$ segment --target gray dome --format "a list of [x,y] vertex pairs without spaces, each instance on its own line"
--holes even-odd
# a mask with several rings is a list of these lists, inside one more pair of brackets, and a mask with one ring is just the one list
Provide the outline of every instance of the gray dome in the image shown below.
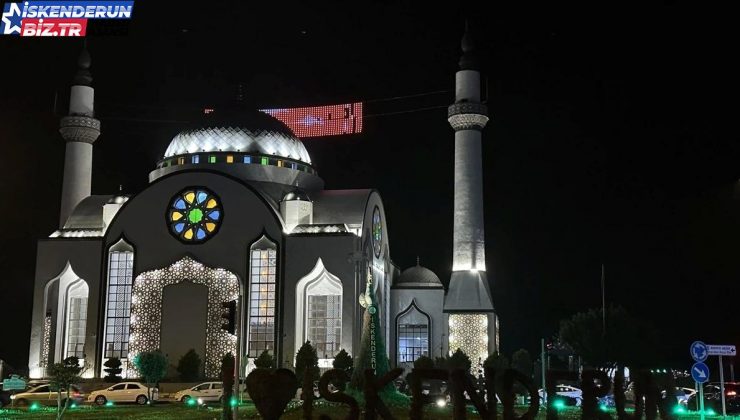
[[418,264],[415,266],[404,270],[398,278],[394,282],[395,287],[413,286],[416,287],[442,287],[442,284],[438,276],[431,270]]
[[290,129],[276,119],[264,113],[256,111],[239,111],[203,119],[198,125],[185,130],[175,136],[165,151],[164,157],[168,158],[173,156],[203,152],[232,152],[251,153],[282,157],[300,161],[310,165],[311,159],[303,143],[294,135]]
[[312,201],[304,191],[299,189],[296,189],[288,193],[283,197],[282,201],[303,201],[310,202]]

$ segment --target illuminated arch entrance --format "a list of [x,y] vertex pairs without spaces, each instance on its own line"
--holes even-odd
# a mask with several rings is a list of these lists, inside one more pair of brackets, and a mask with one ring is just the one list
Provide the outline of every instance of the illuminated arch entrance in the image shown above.
[[[154,351],[161,348],[161,340],[163,293],[164,287],[186,281],[208,287],[208,301],[206,331],[205,370],[206,377],[218,377],[220,370],[221,358],[228,353],[236,354],[237,337],[221,329],[222,303],[239,299],[239,282],[235,274],[220,268],[209,268],[187,256],[168,267],[142,273],[135,279],[132,292],[130,350],[131,361],[141,352]],[[129,377],[138,376],[134,367],[130,364]]]

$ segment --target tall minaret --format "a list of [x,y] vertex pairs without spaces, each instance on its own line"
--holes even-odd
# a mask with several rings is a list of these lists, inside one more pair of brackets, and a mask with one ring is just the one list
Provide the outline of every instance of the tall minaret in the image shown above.
[[455,103],[448,108],[448,121],[455,132],[454,178],[454,216],[452,273],[443,311],[449,314],[449,348],[452,352],[459,347],[468,354],[474,364],[485,359],[489,353],[498,349],[498,326],[486,273],[483,210],[482,149],[481,143],[482,131],[489,120],[486,106],[480,102],[480,73],[468,24],[461,43],[463,54],[459,62],[460,69],[456,73]]
[[69,114],[60,120],[60,132],[66,144],[61,206],[60,213],[60,229],[64,225],[74,208],[85,198],[91,195],[93,144],[100,134],[100,121],[94,118],[94,90],[92,86],[92,77],[90,72],[91,58],[85,46],[78,59],[78,70],[73,80],[70,96]]

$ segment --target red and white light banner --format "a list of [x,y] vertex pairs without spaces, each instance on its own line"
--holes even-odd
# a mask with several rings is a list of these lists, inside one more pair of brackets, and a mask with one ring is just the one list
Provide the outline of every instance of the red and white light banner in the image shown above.
[[363,126],[363,105],[360,101],[354,103],[309,107],[270,109],[261,110],[286,124],[294,133],[299,138],[355,134],[361,133]]

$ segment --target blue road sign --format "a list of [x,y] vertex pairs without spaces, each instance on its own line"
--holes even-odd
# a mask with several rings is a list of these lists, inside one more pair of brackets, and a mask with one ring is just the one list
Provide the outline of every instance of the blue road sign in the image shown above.
[[697,362],[704,362],[707,358],[709,354],[708,347],[706,344],[700,341],[696,341],[691,344],[690,349],[690,353],[693,359]]
[[691,371],[691,375],[695,382],[700,383],[704,383],[708,381],[709,377],[709,369],[707,365],[701,362],[697,362],[692,366]]

